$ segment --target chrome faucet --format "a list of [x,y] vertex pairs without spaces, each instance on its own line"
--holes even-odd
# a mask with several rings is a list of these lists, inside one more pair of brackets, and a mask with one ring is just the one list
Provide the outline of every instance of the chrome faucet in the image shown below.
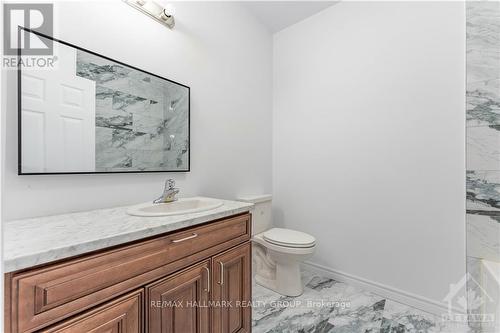
[[176,201],[178,199],[174,196],[179,193],[179,189],[175,187],[175,181],[172,179],[167,179],[165,183],[164,191],[162,195],[157,199],[153,201],[154,204],[165,203]]

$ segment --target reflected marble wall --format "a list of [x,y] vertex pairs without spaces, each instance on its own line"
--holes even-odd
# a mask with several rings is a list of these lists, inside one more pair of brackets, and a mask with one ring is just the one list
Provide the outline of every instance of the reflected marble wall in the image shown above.
[[[485,314],[486,309],[492,309],[483,303],[490,301],[485,293],[498,293],[500,286],[484,286],[484,265],[486,261],[500,262],[500,2],[471,2],[466,2],[467,40],[467,107],[466,111],[467,133],[467,269],[474,281],[468,285],[469,314]],[[493,323],[470,322],[470,326],[477,332],[498,332],[500,328]],[[478,297],[482,298],[483,304],[479,305]]]
[[180,86],[83,51],[78,50],[77,55],[76,75],[94,81],[96,85],[96,171],[133,171],[186,170],[188,166],[188,106],[188,97],[187,88]]

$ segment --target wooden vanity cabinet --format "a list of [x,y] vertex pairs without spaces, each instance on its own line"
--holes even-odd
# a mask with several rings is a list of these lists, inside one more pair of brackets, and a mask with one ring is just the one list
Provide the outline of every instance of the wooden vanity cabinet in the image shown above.
[[213,332],[228,333],[242,333],[251,331],[251,248],[250,244],[246,244],[228,251],[220,255],[216,256],[212,259],[213,283],[212,282],[213,317]]
[[[251,214],[244,213],[226,218],[118,247],[44,266],[6,274],[5,305],[5,332],[20,333],[45,332],[88,332],[209,333],[250,332],[251,310],[247,303],[251,301]],[[181,307],[171,306],[175,301],[190,305]]]
[[250,332],[251,320],[251,248],[250,243],[246,243],[213,257],[207,261],[146,287],[146,332],[151,333],[238,333]]

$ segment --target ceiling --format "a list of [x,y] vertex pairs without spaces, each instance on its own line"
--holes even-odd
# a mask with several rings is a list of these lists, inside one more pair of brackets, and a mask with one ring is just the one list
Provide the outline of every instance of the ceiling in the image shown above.
[[308,17],[338,2],[339,1],[242,1],[241,4],[249,10],[260,21],[267,27],[270,32],[275,33]]

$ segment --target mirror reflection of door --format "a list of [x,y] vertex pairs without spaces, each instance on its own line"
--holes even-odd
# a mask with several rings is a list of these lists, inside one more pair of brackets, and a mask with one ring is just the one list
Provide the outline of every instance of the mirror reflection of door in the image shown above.
[[22,157],[23,171],[28,173],[45,172],[93,172],[95,168],[95,83],[90,80],[76,76],[76,50],[68,47],[61,47],[58,56],[58,65],[56,69],[46,70],[22,69],[22,105],[21,114],[23,127],[22,132]]

